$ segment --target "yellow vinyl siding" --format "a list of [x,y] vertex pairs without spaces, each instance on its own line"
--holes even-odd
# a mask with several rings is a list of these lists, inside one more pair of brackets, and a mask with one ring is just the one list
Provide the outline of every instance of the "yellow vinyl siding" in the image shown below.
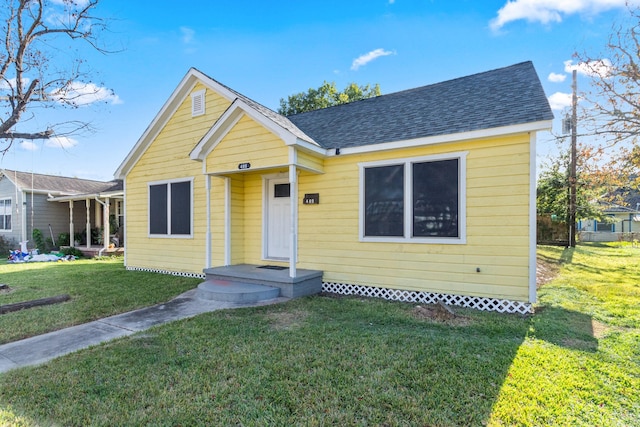
[[280,139],[261,125],[245,115],[236,124],[230,132],[226,134],[206,159],[206,168],[209,173],[233,172],[238,170],[238,165],[242,163],[251,163],[251,170],[268,168],[275,166],[287,165],[289,161],[288,149]]
[[[482,296],[527,301],[529,296],[529,222],[530,161],[529,134],[491,138],[380,152],[322,157],[306,151],[298,150],[298,268],[324,270],[323,281],[453,294]],[[127,229],[127,266],[199,273],[206,265],[206,180],[201,163],[188,158],[191,151],[231,103],[207,88],[205,116],[191,117],[191,97],[187,96],[126,177]],[[445,244],[406,242],[360,242],[360,186],[359,163],[447,154],[466,152],[466,244]],[[211,178],[210,206],[211,256],[209,263],[213,266],[223,265],[225,258],[225,179],[230,183],[230,228],[231,264],[263,264],[263,197],[265,175],[288,174],[289,149],[282,140],[245,114],[217,144],[205,160],[206,172],[219,175]],[[193,238],[149,238],[148,233],[148,182],[194,177]],[[303,205],[304,193],[320,193],[320,204]],[[239,171],[239,163],[251,163],[251,169]],[[193,90],[204,89],[203,85],[196,85]]]
[[[489,139],[369,154],[333,156],[324,160],[324,175],[300,174],[300,198],[304,193],[319,192],[320,205],[299,205],[299,267],[324,270],[324,281],[456,294],[483,296],[528,301],[529,277],[529,136],[524,134],[514,137]],[[359,234],[359,195],[360,188],[358,163],[435,155],[461,151],[468,152],[466,174],[466,202],[467,243],[462,245],[419,243],[389,243],[361,242]]]
[[[205,178],[202,174],[202,164],[189,159],[189,153],[215,121],[231,103],[208,88],[205,95],[206,103],[206,114],[191,118],[191,97],[187,96],[182,103],[126,176],[127,242],[127,265],[131,267],[197,273],[201,273],[205,262],[206,204]],[[148,237],[148,182],[171,180],[178,180],[193,178],[193,238],[178,237],[168,238]],[[196,84],[194,91],[204,89],[204,85]],[[178,261],[172,262],[172,257]]]
[[313,172],[319,173],[323,172],[324,168],[324,159],[316,155],[311,154],[301,150],[298,150],[297,155],[297,161],[296,163],[300,168],[312,171]]

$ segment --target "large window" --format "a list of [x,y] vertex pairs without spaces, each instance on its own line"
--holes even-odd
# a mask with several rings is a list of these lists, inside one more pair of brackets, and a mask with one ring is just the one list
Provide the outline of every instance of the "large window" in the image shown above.
[[192,180],[184,181],[165,182],[149,184],[149,234],[153,236],[165,236],[188,237],[192,236]]
[[12,218],[12,204],[11,199],[0,199],[0,230],[5,231],[11,231],[12,226],[11,222]]
[[396,160],[392,162],[376,162],[361,164],[361,239],[367,241],[394,241],[448,243],[465,243],[465,203],[464,199],[465,153],[457,153],[450,155]]

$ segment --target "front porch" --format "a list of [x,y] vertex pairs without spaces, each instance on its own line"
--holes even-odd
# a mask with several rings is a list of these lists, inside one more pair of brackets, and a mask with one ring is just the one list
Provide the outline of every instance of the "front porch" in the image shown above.
[[[293,298],[320,293],[322,289],[322,271],[316,270],[296,269],[296,277],[290,277],[290,268],[271,265],[238,264],[238,265],[218,267],[203,269],[207,279],[198,288],[202,290],[206,289],[211,292],[216,292],[216,289],[227,289],[235,283],[241,285],[250,284],[280,289],[279,296]],[[243,286],[238,286],[238,291],[242,292]]]

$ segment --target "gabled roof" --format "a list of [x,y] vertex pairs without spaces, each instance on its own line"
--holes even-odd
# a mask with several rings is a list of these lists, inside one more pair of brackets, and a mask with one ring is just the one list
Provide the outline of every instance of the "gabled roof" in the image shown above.
[[196,84],[200,82],[228,100],[232,103],[236,100],[241,100],[243,104],[292,135],[296,138],[312,143],[313,141],[285,117],[239,93],[208,76],[195,68],[191,68],[183,78],[164,105],[130,152],[115,172],[115,177],[121,179],[125,177],[128,172],[135,164],[171,117]]
[[[468,137],[475,137],[550,129],[553,114],[531,61],[444,82],[333,107],[285,117],[216,81],[195,68],[190,69],[114,174],[122,180],[136,163],[198,81],[230,101],[230,106],[203,137],[190,154],[192,159],[201,160],[242,114],[247,114],[260,122],[290,144],[295,143],[314,151],[338,148],[354,148],[401,141],[413,141],[424,145],[424,138],[464,134]],[[494,130],[488,133],[479,133],[487,129]],[[445,137],[436,142],[446,141]]]
[[532,62],[523,63],[430,85],[327,108],[289,116],[290,120],[324,148],[344,148],[483,130],[553,120],[553,114]]
[[202,138],[190,153],[190,158],[194,160],[204,160],[208,155],[222,139],[233,127],[242,116],[245,115],[260,123],[267,129],[277,135],[284,141],[285,145],[291,145],[296,144],[305,148],[324,153],[323,149],[308,136],[302,132],[285,117],[274,112],[265,107],[258,104],[243,96],[236,98],[223,114],[218,119]]
[[71,195],[94,194],[109,192],[117,192],[122,191],[123,187],[121,180],[107,182],[59,176],[17,171],[5,169],[0,169],[0,176],[5,177],[21,190],[41,194],[64,195]]

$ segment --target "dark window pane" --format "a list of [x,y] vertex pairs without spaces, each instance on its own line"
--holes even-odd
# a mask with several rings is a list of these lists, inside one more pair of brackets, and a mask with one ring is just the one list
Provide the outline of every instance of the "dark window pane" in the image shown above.
[[149,196],[150,200],[149,225],[150,234],[167,234],[167,203],[168,199],[167,192],[167,184],[162,184],[160,185],[153,185],[149,187]]
[[277,198],[290,197],[290,185],[291,184],[288,183],[284,184],[275,184],[274,187],[274,197]]
[[374,167],[365,169],[365,194],[364,198],[365,210],[364,232],[365,236],[404,236],[404,166],[399,164],[394,166]]
[[447,160],[413,164],[413,237],[459,237],[458,221],[459,175],[458,159]]
[[171,235],[189,235],[191,232],[191,183],[188,182],[171,183]]

